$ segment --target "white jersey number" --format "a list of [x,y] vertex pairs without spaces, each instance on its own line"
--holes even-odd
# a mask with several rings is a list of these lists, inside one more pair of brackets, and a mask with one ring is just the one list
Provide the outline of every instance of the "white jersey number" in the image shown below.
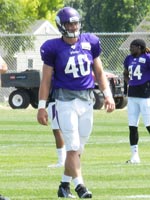
[[129,74],[130,80],[133,80],[133,76],[137,77],[138,80],[141,80],[142,75],[141,70],[141,66],[139,65],[138,64],[134,70],[133,72],[133,65],[130,65],[128,69],[129,70]]
[[[79,76],[78,71],[79,73],[79,70],[82,76],[86,76],[86,75],[90,74],[90,62],[87,56],[88,55],[78,55],[77,60],[78,63],[76,64],[75,60],[75,56],[70,57],[68,61],[65,69],[65,73],[67,74],[72,73],[74,78],[80,77]],[[86,62],[86,68],[85,68],[84,64],[85,65]],[[77,65],[79,65],[79,68],[77,68]]]

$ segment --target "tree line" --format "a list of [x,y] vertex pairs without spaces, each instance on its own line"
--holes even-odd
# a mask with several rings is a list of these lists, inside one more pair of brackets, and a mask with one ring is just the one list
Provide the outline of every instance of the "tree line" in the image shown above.
[[37,19],[48,19],[55,27],[55,16],[58,10],[64,6],[71,6],[78,10],[82,18],[82,23],[83,31],[90,32],[128,32],[133,31],[136,26],[147,16],[150,15],[150,7],[149,0],[113,0],[115,1],[109,0],[31,0],[14,0],[16,1],[8,0],[0,0],[0,22],[1,20],[0,27],[0,32],[11,33],[23,33],[27,28],[30,25]]

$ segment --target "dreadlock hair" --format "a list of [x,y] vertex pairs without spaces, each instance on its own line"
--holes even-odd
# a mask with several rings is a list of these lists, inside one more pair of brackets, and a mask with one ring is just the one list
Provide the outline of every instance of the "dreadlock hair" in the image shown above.
[[146,53],[150,53],[150,48],[148,47],[146,47]]

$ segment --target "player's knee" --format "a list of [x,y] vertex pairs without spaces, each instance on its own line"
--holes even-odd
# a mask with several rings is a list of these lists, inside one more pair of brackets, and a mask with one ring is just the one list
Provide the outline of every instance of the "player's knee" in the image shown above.
[[67,151],[79,151],[80,149],[80,145],[78,144],[65,144],[66,150]]
[[87,142],[89,137],[88,136],[86,137],[80,137],[80,146],[79,150],[80,154],[82,154],[84,150],[85,145]]

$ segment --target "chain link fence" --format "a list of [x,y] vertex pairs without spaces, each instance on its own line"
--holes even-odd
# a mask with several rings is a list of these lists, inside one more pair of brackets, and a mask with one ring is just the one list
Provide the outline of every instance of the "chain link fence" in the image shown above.
[[[9,35],[3,34],[0,37],[0,55],[4,58],[8,65],[8,73],[15,72],[21,72],[27,70],[37,70],[41,71],[42,67],[42,63],[39,50],[44,41],[60,36],[58,35],[51,35],[47,34],[41,35],[35,35],[25,34],[27,35],[19,34],[13,34]],[[114,73],[118,75],[122,75],[123,67],[123,63],[124,59],[129,52],[129,47],[132,40],[137,38],[144,39],[148,47],[150,47],[150,33],[140,32],[142,33],[137,33],[95,33],[100,39],[102,48],[102,52],[101,57],[105,71],[109,71]],[[0,87],[0,102],[8,101],[9,94],[16,88],[8,88]]]

